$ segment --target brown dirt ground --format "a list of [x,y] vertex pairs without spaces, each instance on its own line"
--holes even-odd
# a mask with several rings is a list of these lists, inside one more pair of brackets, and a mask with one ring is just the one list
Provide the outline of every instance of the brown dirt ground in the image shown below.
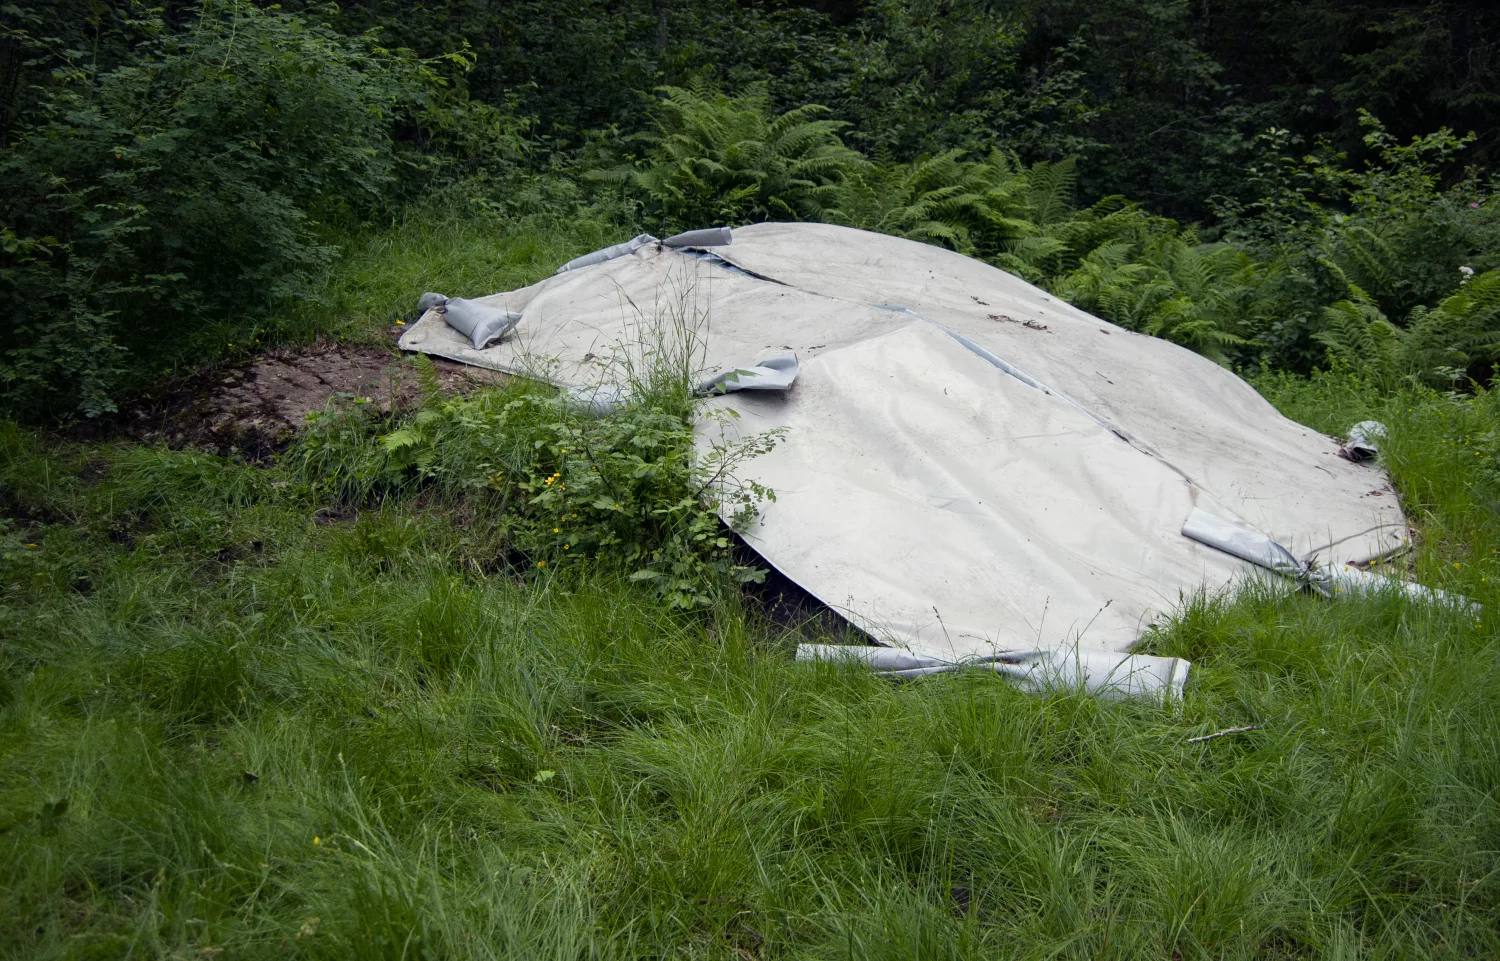
[[[394,340],[404,328],[393,327],[391,346],[322,342],[302,347],[270,350],[239,363],[198,372],[132,404],[105,423],[90,424],[80,432],[95,436],[122,436],[145,443],[164,443],[173,448],[201,448],[261,461],[283,447],[304,423],[308,413],[335,402],[367,397],[383,411],[413,403],[419,391],[415,370],[394,348]],[[433,358],[443,390],[459,393],[503,380],[503,374]]]

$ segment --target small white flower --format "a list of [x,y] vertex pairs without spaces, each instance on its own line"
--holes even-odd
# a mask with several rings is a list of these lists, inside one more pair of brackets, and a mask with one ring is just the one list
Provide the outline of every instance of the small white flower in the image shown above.
[[1460,283],[1460,285],[1466,284],[1473,276],[1475,272],[1473,268],[1469,266],[1460,266],[1458,269],[1462,276]]

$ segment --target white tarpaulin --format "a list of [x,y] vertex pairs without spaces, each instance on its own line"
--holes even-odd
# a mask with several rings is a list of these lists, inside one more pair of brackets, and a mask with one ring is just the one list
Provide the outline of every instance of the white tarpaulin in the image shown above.
[[876,638],[944,661],[1072,646],[1123,652],[1153,618],[1177,605],[1182,595],[1226,584],[1250,565],[1181,533],[1195,509],[1268,537],[1300,563],[1340,566],[1386,554],[1405,544],[1405,519],[1381,469],[1340,458],[1336,441],[1285,419],[1235,374],[1184,348],[1103,322],[992,266],[921,243],[829,225],[764,224],[734,229],[732,243],[706,253],[652,244],[479,302],[522,314],[522,322],[500,343],[481,351],[431,312],[402,337],[402,347],[594,391],[625,363],[649,363],[651,352],[681,353],[693,337],[701,338],[699,382],[791,353],[797,357],[791,389],[742,391],[704,399],[704,406],[732,408],[739,418],[702,421],[701,445],[785,427],[782,443],[738,472],[777,491],[745,538],[770,564]]

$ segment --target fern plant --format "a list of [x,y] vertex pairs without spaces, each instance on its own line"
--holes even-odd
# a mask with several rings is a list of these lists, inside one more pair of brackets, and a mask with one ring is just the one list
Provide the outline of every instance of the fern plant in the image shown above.
[[1182,344],[1221,363],[1229,363],[1228,349],[1250,343],[1234,330],[1245,301],[1253,296],[1256,266],[1244,253],[1222,244],[1201,244],[1191,229],[1154,237],[1143,244],[1127,239],[1108,241],[1091,250],[1075,269],[1051,284],[1056,295],[1125,327]]
[[658,130],[640,137],[649,146],[644,159],[590,175],[593,179],[620,184],[643,203],[649,216],[666,230],[773,220],[824,220],[845,181],[870,168],[863,156],[843,144],[839,133],[847,124],[827,118],[828,108],[810,104],[773,117],[763,88],[753,88],[741,97],[732,97],[697,86],[691,88],[659,87],[662,97],[652,109]]
[[983,161],[964,161],[962,150],[952,150],[908,164],[875,167],[861,177],[846,182],[841,190],[839,208],[831,213],[830,219],[844,224],[946,246],[963,253],[981,253],[1033,234],[1035,229],[1027,216],[1027,182],[1022,167],[999,150]]
[[1420,305],[1412,310],[1403,327],[1391,322],[1362,288],[1350,283],[1349,297],[1323,309],[1323,326],[1315,335],[1335,362],[1365,374],[1387,391],[1408,380],[1436,386],[1452,386],[1500,360],[1500,271],[1488,271],[1469,280],[1454,294],[1430,309]]

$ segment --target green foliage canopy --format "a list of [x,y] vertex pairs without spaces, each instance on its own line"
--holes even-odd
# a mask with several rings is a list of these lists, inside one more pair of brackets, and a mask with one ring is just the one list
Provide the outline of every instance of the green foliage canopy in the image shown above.
[[379,45],[374,36],[349,38],[296,16],[247,4],[214,3],[183,32],[157,25],[129,62],[95,74],[81,64],[64,72],[0,160],[0,217],[4,225],[0,288],[13,313],[0,339],[0,388],[19,407],[106,412],[126,376],[144,377],[222,346],[196,342],[212,318],[265,315],[278,302],[311,295],[317,275],[338,252],[321,238],[320,221],[359,218],[380,205],[401,171],[393,129],[433,100],[442,83],[428,64]]

